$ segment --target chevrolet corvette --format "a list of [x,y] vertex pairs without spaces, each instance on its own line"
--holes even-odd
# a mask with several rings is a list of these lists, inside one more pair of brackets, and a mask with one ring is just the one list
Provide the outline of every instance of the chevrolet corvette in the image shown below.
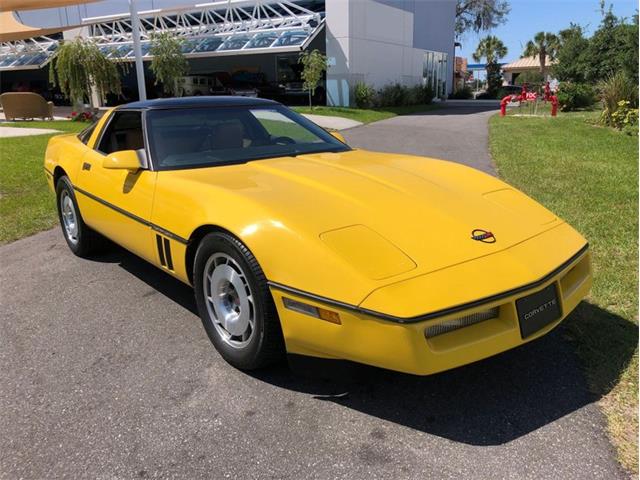
[[534,340],[556,327],[588,293],[592,280],[588,242],[564,221],[516,189],[494,177],[460,164],[423,157],[373,152],[349,147],[339,133],[328,132],[279,103],[262,99],[233,97],[199,97],[136,102],[114,108],[83,132],[52,137],[45,152],[44,169],[50,187],[55,193],[62,233],[73,254],[88,257],[111,240],[193,288],[202,323],[213,345],[227,362],[240,369],[257,369],[288,355],[345,360],[420,375],[431,374],[474,362]]

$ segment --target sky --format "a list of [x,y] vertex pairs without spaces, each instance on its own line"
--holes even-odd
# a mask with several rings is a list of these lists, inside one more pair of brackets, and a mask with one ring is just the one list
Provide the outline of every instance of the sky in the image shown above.
[[[461,37],[462,48],[456,49],[456,55],[466,57],[470,63],[475,63],[471,57],[481,38],[490,33],[501,39],[508,49],[508,55],[501,61],[509,62],[520,58],[526,42],[534,37],[538,31],[556,32],[567,27],[572,22],[577,23],[586,28],[587,35],[591,35],[598,27],[601,17],[599,0],[510,0],[511,9],[506,23],[494,29],[490,32],[484,32],[479,35],[472,33],[467,33]],[[618,16],[630,18],[635,14],[638,7],[638,0],[608,0],[607,5],[613,4],[613,12]]]

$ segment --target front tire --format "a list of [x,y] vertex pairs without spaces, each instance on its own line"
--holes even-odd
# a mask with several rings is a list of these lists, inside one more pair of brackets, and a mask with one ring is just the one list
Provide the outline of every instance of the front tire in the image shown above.
[[106,240],[100,235],[85,224],[79,210],[72,185],[67,176],[61,176],[56,183],[56,200],[59,219],[63,234],[68,246],[73,253],[78,256],[83,257],[89,256],[105,246]]
[[194,286],[197,305],[203,325],[212,343],[226,361],[237,368],[247,370],[262,368],[277,361],[282,357],[284,346],[280,324],[275,306],[267,285],[266,279],[257,261],[245,245],[229,234],[218,232],[206,235],[202,240],[196,252],[194,264]]

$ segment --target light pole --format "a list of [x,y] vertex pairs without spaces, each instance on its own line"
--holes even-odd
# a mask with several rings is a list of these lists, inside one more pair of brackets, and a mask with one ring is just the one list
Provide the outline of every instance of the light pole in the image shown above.
[[132,31],[133,47],[139,96],[139,100],[143,101],[147,99],[141,47],[140,42],[140,24],[135,0],[129,0],[130,15]]
[[453,70],[452,93],[455,93],[457,89],[456,78],[457,61],[456,60],[456,49],[457,47],[462,48],[462,44],[458,41],[454,41],[453,58]]

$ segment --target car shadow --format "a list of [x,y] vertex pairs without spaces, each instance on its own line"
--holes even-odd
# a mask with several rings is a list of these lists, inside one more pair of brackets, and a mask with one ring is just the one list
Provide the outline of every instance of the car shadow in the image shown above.
[[[583,302],[561,326],[547,335],[520,347],[476,363],[428,377],[419,377],[345,362],[317,361],[298,363],[294,373],[284,362],[271,368],[246,373],[259,380],[286,389],[311,395],[318,401],[328,401],[391,422],[461,443],[481,446],[500,445],[518,438],[565,416],[597,400],[612,388],[632,357],[637,344],[637,327],[627,320],[588,302]],[[117,247],[112,253],[94,258],[94,261],[118,263],[121,267],[190,312],[198,315],[192,289],[132,254]],[[599,370],[599,380],[595,390],[589,388],[569,336],[575,329],[570,324],[580,321],[596,332],[615,332],[611,353],[618,361],[608,363]]]

